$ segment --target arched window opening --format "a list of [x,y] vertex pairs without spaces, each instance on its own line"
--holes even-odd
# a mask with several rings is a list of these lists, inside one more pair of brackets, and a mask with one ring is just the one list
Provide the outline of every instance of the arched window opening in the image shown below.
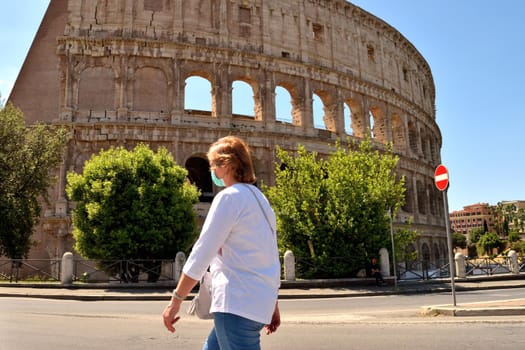
[[434,138],[433,138],[430,145],[431,159],[432,163],[435,164],[438,162],[437,151],[436,153],[437,144],[437,140]]
[[400,153],[406,152],[407,145],[406,140],[405,133],[405,129],[401,117],[396,114],[392,114],[392,131],[394,150]]
[[430,214],[435,215],[437,214],[437,210],[436,191],[435,186],[431,185],[428,185],[427,190],[429,194],[429,198]]
[[418,268],[416,263],[417,257],[418,256],[414,256],[417,251],[413,243],[410,243],[407,248],[407,252],[404,258],[404,261],[407,268],[407,270],[416,269]]
[[324,105],[322,100],[319,95],[318,95],[314,93],[312,97],[312,106],[313,118],[314,128],[319,129],[326,130],[326,127],[324,121]]
[[368,118],[369,116],[370,133],[370,137],[373,139],[375,139],[375,132],[374,134],[375,128],[375,121],[374,116],[372,112],[373,111],[369,111]]
[[430,249],[427,243],[423,243],[421,247],[422,259],[422,261],[427,262],[429,262],[431,257],[430,253]]
[[418,145],[417,130],[415,124],[411,121],[409,121],[408,126],[409,138],[409,142],[411,150],[416,154],[418,154]]
[[195,111],[204,112],[211,114],[212,110],[212,86],[210,82],[206,79],[199,76],[192,76],[185,79],[184,100],[184,109],[191,114]]
[[[344,116],[345,114],[345,129],[346,133],[355,137],[364,138],[366,134],[363,115],[360,103],[356,100],[350,98],[345,101],[344,107],[345,109]],[[347,123],[347,114],[348,112],[349,123]],[[346,108],[349,108],[347,113]]]
[[375,107],[370,108],[369,114],[370,124],[370,134],[371,138],[378,142],[386,144],[388,141],[387,132],[386,134],[387,128],[387,122],[383,112],[379,107],[373,106]]
[[185,167],[188,172],[188,177],[190,182],[198,187],[201,192],[201,195],[199,199],[202,202],[210,202],[213,198],[213,189],[210,175],[209,164],[207,160],[201,157],[191,157],[185,162]]
[[422,135],[421,140],[422,149],[425,160],[431,160],[430,141],[430,139],[426,136],[426,132],[421,130],[420,135]]
[[426,207],[427,201],[426,189],[424,185],[423,185],[421,181],[417,181],[417,191],[418,207],[419,213],[423,215],[427,213]]
[[344,105],[344,127],[345,133],[348,135],[352,135],[353,137],[352,113],[351,109],[346,102]]
[[243,81],[238,80],[233,82],[232,87],[232,113],[235,115],[245,116],[255,118],[255,109],[254,92],[251,86],[247,83]]
[[413,203],[414,193],[413,189],[412,182],[407,179],[405,183],[405,202],[403,206],[402,207],[403,210],[408,213],[412,213],[413,211]]
[[[439,247],[437,243],[434,243],[434,257],[436,262],[439,262],[440,260],[440,254]],[[439,266],[441,265],[436,265]]]
[[276,120],[287,123],[293,123],[293,110],[292,99],[291,95],[287,89],[278,85],[275,90],[275,112]]

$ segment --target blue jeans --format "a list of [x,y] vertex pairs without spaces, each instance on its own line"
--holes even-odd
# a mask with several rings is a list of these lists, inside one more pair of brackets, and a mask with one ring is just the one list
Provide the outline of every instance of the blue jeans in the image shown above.
[[203,350],[260,350],[260,332],[265,325],[230,313],[214,313],[214,326],[206,342],[203,347]]

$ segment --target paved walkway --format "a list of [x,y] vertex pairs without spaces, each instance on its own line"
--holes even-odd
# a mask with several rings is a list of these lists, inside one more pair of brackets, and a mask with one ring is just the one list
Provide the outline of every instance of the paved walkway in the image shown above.
[[[0,297],[16,297],[84,300],[169,300],[171,296],[172,285],[144,284],[127,285],[123,284],[75,284],[67,288],[57,283],[0,283]],[[415,281],[411,282],[401,281],[395,286],[391,278],[385,286],[377,287],[370,281],[350,279],[346,280],[317,280],[290,282],[283,281],[279,294],[280,299],[332,298],[398,294],[430,293],[451,291],[451,283],[443,280]],[[481,316],[525,315],[525,298],[509,300],[496,300],[488,302],[464,304],[460,305],[439,305],[424,307],[421,311],[423,315]],[[525,275],[499,275],[476,278],[472,278],[455,281],[455,291],[509,288],[525,288]]]

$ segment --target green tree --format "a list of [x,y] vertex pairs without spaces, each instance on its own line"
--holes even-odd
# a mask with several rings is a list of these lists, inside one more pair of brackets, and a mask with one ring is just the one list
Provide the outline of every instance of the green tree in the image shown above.
[[452,237],[453,247],[458,247],[464,249],[467,247],[467,242],[466,238],[463,234],[459,233],[453,233]]
[[492,255],[493,251],[493,249],[498,248],[501,246],[502,242],[499,237],[497,233],[493,232],[489,232],[482,235],[479,240],[477,244],[478,252],[478,254],[483,255]]
[[[393,208],[394,214],[402,203],[404,191],[404,179],[396,177],[394,171],[399,159],[390,152],[381,153],[372,149],[371,141],[367,140],[358,145],[353,143],[347,150],[337,144],[333,152],[324,159],[300,145],[295,156],[281,149],[277,148],[276,186],[267,188],[263,187],[277,214],[279,234],[279,247],[282,253],[290,248],[298,258],[298,271],[310,277],[333,277],[352,276],[366,265],[370,256],[376,255],[380,248],[390,246],[388,209]],[[309,264],[300,265],[308,260]]]
[[36,223],[41,212],[41,203],[39,199],[47,199],[47,191],[55,179],[50,174],[54,168],[61,163],[65,146],[68,140],[68,133],[65,129],[43,124],[37,124],[30,126],[26,126],[23,113],[9,103],[5,108],[0,108],[0,215],[2,222],[0,226],[0,255],[4,255],[12,259],[19,259],[28,257],[32,242],[31,238],[33,227]]
[[516,242],[520,240],[520,236],[519,232],[515,230],[511,230],[509,233],[508,238],[507,238],[510,243]]
[[479,228],[474,228],[469,231],[468,235],[468,239],[470,243],[474,244],[478,243],[479,240],[484,233],[486,233],[486,231],[484,231],[484,229],[477,227]]
[[410,266],[411,263],[417,260],[417,252],[414,247],[415,240],[421,235],[415,230],[411,229],[412,219],[411,217],[408,222],[404,227],[398,228],[395,232],[394,237],[394,241],[396,258],[396,262],[399,263],[403,262],[406,266]]
[[[187,171],[175,163],[172,157],[164,147],[154,153],[147,145],[140,144],[132,152],[120,147],[102,151],[86,162],[82,174],[70,172],[67,176],[66,192],[70,199],[77,203],[73,213],[74,234],[76,241],[75,249],[85,258],[105,260],[122,259],[128,260],[172,259],[178,251],[188,249],[196,236],[196,221],[192,205],[197,202],[199,193],[196,187],[187,181]],[[138,271],[119,271],[124,279],[136,279]],[[155,280],[155,276],[150,274],[150,281]]]
[[519,208],[516,217],[517,215],[517,221],[514,228],[520,232],[524,232],[525,220],[525,212],[524,208]]

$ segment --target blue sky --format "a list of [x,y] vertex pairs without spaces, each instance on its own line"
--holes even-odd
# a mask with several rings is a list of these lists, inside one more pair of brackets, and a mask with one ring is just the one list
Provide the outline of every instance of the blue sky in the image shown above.
[[[443,137],[443,145],[441,150],[442,162],[450,172],[450,186],[448,193],[450,211],[460,209],[465,205],[481,202],[493,204],[503,200],[525,200],[525,166],[523,141],[525,137],[525,89],[522,84],[525,80],[525,20],[525,0],[502,0],[497,2],[490,0],[354,0],[353,3],[387,22],[403,34],[420,52],[430,65],[436,87],[436,118]],[[14,1],[3,1],[0,10],[0,92],[3,99],[7,98],[16,78],[48,4],[50,0],[18,0]]]

